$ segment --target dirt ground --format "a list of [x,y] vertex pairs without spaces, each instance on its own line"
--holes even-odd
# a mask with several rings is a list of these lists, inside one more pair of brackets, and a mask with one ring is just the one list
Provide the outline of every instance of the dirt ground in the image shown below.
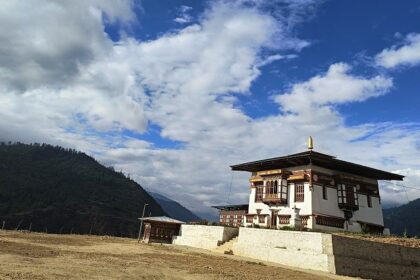
[[0,279],[143,279],[239,279],[243,280],[252,279],[286,279],[290,280],[351,279],[323,273],[289,269],[284,267],[275,266],[234,256],[219,254],[191,248],[156,244],[138,244],[136,240],[125,238],[73,235],[59,235],[10,231],[0,231]]

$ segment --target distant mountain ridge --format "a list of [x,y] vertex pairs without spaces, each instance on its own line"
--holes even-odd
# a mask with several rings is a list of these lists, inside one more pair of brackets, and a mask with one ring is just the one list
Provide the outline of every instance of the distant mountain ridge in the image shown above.
[[189,210],[179,203],[175,201],[170,199],[165,196],[158,193],[153,192],[149,192],[150,195],[154,197],[154,198],[162,207],[165,212],[168,213],[169,217],[185,222],[196,221],[202,220],[202,219]]
[[144,203],[148,203],[147,212],[155,216],[167,215],[155,199],[151,196],[138,184],[121,173],[100,164],[93,158],[83,153],[70,149],[66,149],[45,144],[10,144],[0,143],[0,227],[5,220],[5,229],[31,229],[35,231],[45,231],[55,233],[68,233],[95,234],[136,237],[139,226],[138,219],[141,215]]
[[405,231],[410,236],[420,236],[420,199],[416,199],[406,204],[400,206],[387,209],[384,209],[383,212],[385,227],[390,228],[391,234],[395,234],[402,235]]

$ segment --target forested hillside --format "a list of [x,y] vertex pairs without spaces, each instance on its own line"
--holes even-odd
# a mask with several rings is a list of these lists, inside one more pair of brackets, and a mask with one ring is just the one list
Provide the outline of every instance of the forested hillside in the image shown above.
[[156,201],[138,184],[122,174],[100,164],[94,159],[80,152],[44,144],[40,145],[12,144],[0,143],[0,228],[5,220],[5,229],[28,229],[58,233],[80,233],[105,234],[119,236],[136,236],[139,224],[137,218],[141,215],[144,203],[148,203],[146,215],[167,215]]
[[390,228],[391,233],[401,235],[406,234],[410,236],[416,236],[420,237],[420,199],[416,199],[406,204],[396,207],[383,210],[385,227]]

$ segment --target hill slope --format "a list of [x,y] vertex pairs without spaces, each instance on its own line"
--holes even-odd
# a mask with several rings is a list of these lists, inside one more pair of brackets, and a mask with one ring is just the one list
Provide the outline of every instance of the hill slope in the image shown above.
[[398,234],[400,235],[404,233],[405,229],[407,230],[407,234],[411,236],[420,236],[420,199],[415,199],[417,200],[412,201],[407,204],[397,207],[386,209],[383,210],[384,220],[385,226],[389,228],[392,234]]
[[196,215],[188,209],[183,206],[179,203],[168,198],[162,195],[157,193],[149,192],[161,206],[168,215],[172,218],[180,220],[185,222],[194,221],[198,221],[202,219]]
[[59,233],[82,233],[103,234],[135,237],[138,230],[139,223],[137,219],[141,214],[144,203],[148,203],[147,214],[151,211],[152,215],[167,215],[156,201],[138,184],[110,168],[106,168],[90,157],[83,153],[48,145],[0,144],[0,229],[3,221],[7,222],[5,228],[10,229],[28,229],[32,222],[32,230]]

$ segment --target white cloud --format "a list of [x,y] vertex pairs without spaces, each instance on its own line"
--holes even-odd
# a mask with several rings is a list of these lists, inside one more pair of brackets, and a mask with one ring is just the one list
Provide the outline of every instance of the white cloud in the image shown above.
[[395,45],[390,48],[385,49],[375,57],[377,64],[383,67],[388,68],[394,68],[400,66],[414,66],[420,64],[420,34],[412,33],[407,35],[402,45]]
[[175,22],[182,24],[190,23],[191,22],[193,18],[192,17],[189,13],[192,9],[192,7],[184,5],[182,5],[179,9],[178,13],[178,17],[175,18],[174,21]]
[[325,75],[318,75],[305,82],[294,84],[289,93],[276,96],[276,101],[281,105],[283,110],[287,112],[301,112],[312,109],[312,107],[319,107],[325,105],[364,101],[369,98],[379,96],[384,94],[392,87],[392,80],[383,76],[376,76],[369,79],[362,77],[354,76],[349,74],[350,68],[349,64],[337,63],[330,66]]
[[[78,2],[67,10],[61,2],[48,1],[36,2],[49,16],[43,17],[29,4],[10,1],[0,17],[0,36],[21,46],[16,49],[7,44],[0,46],[0,130],[0,140],[31,141],[45,142],[78,148],[95,156],[107,165],[114,165],[151,190],[164,193],[196,211],[203,211],[204,206],[226,203],[231,177],[228,165],[237,163],[301,151],[308,135],[314,135],[317,149],[340,156],[340,158],[391,170],[410,168],[420,170],[417,160],[419,152],[419,128],[389,124],[369,124],[349,127],[336,109],[336,105],[361,101],[384,94],[392,87],[392,79],[382,76],[364,77],[351,74],[349,65],[341,63],[331,65],[327,72],[292,86],[289,92],[275,98],[283,112],[253,120],[240,109],[237,99],[238,94],[251,94],[250,87],[260,74],[260,67],[275,60],[296,58],[296,54],[309,43],[294,36],[293,26],[297,25],[314,6],[316,1],[281,1],[285,9],[273,14],[267,5],[274,2],[253,1],[253,5],[229,1],[218,1],[209,6],[198,22],[164,34],[154,40],[141,42],[127,36],[115,44],[104,33],[104,20],[125,21],[133,20],[130,2]],[[160,128],[159,135],[167,141],[181,141],[177,148],[161,148],[152,142],[132,138],[120,132],[126,129],[140,134],[150,132],[149,122]],[[248,194],[247,174],[235,173],[229,202],[245,202]],[[26,34],[31,34],[30,38],[45,43],[32,47],[32,41],[25,39]],[[30,22],[20,17],[21,13],[30,15]],[[23,75],[12,75],[21,70]]]

